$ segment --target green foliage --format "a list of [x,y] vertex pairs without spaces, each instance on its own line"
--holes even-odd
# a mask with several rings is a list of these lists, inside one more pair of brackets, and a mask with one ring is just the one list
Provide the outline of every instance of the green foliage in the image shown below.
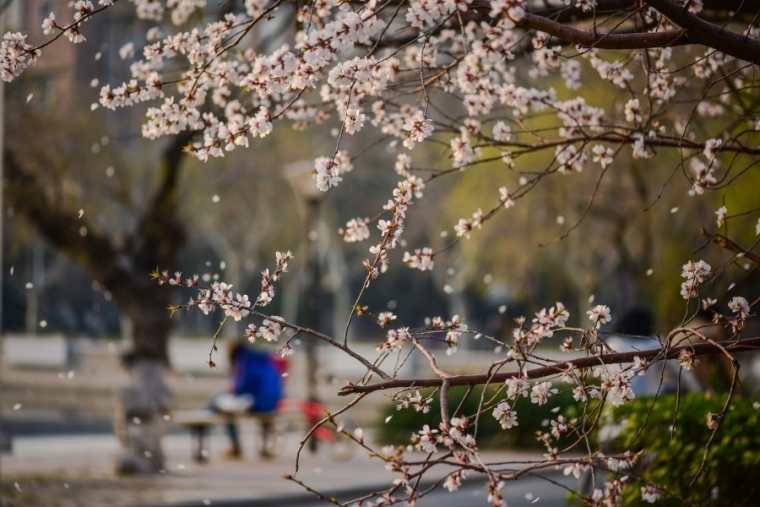
[[[551,410],[559,407],[559,413],[565,413],[575,402],[567,386],[558,384],[559,392],[551,397],[546,405],[539,407],[523,397],[513,404],[518,414],[519,426],[504,431],[491,413],[493,405],[504,397],[498,386],[490,386],[486,393],[484,407],[491,407],[480,416],[477,438],[478,444],[481,448],[520,448],[529,447],[534,448],[540,445],[536,440],[535,435],[538,430],[547,430],[541,424],[552,415]],[[440,422],[440,404],[436,393],[429,412],[424,414],[416,412],[412,408],[397,410],[396,403],[389,404],[382,412],[379,424],[378,438],[382,443],[393,444],[404,444],[409,442],[410,435],[426,424],[437,428]],[[483,391],[481,387],[474,388],[463,402],[467,389],[462,387],[454,387],[449,392],[449,407],[451,413],[462,404],[459,413],[470,416],[476,413]],[[428,390],[423,392],[423,396],[429,396],[432,391]],[[385,424],[388,415],[392,418]]]
[[706,425],[707,412],[719,413],[725,397],[708,398],[702,392],[681,396],[674,436],[669,430],[674,420],[675,396],[663,396],[652,405],[652,399],[642,398],[615,409],[610,416],[617,421],[624,421],[623,431],[613,443],[614,450],[646,448],[646,455],[640,474],[624,491],[624,505],[648,505],[641,500],[640,489],[644,483],[655,484],[664,492],[657,505],[667,506],[694,505],[757,505],[760,494],[760,411],[754,407],[752,400],[744,398],[734,400],[710,449],[710,453],[702,473],[694,485],[689,484],[699,468],[705,447],[711,432]]

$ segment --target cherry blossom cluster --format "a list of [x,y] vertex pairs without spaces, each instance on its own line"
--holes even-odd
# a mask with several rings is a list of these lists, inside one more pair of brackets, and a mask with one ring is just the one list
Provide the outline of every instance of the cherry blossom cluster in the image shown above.
[[571,315],[565,307],[563,303],[558,302],[548,309],[544,308],[537,312],[531,322],[529,327],[525,327],[526,320],[523,316],[516,320],[520,327],[514,329],[513,334],[514,343],[519,346],[534,346],[541,342],[545,339],[554,336],[554,333],[564,328]]
[[387,351],[391,351],[399,348],[412,341],[412,335],[408,327],[404,327],[400,328],[387,330],[385,341],[377,347],[378,352]]
[[401,410],[411,408],[416,412],[429,413],[432,400],[432,397],[423,397],[419,390],[416,390],[412,393],[408,393],[404,396],[401,397],[397,404],[397,410]]
[[0,77],[3,81],[8,82],[12,81],[19,76],[30,66],[34,64],[41,53],[27,42],[27,36],[21,33],[13,32],[8,32],[3,35],[2,42],[0,42]]
[[370,221],[368,218],[352,218],[346,223],[345,228],[339,230],[338,233],[343,237],[344,241],[351,243],[364,241],[370,237],[370,231],[368,225]]
[[251,343],[255,342],[258,337],[268,342],[275,342],[283,332],[283,319],[278,316],[273,316],[268,318],[264,318],[259,326],[253,323],[249,324],[246,328],[245,334],[247,338]]
[[476,448],[476,444],[475,440],[470,433],[467,433],[467,429],[470,425],[470,420],[466,417],[453,417],[447,423],[441,422],[438,428],[431,428],[427,425],[411,436],[411,443],[416,449],[427,453],[435,453],[439,451],[439,445],[450,450],[459,448],[466,452],[473,452]]
[[362,262],[367,271],[365,286],[367,286],[382,273],[387,271],[389,265],[388,252],[395,249],[400,245],[409,206],[415,199],[421,199],[423,195],[424,183],[421,178],[409,174],[399,181],[393,191],[392,196],[383,207],[384,213],[388,218],[378,219],[377,225],[381,238],[379,242],[369,246],[369,252],[375,260],[366,259]]
[[[376,279],[397,263],[421,271],[439,271],[454,262],[457,243],[480,240],[476,234],[533,190],[551,180],[572,194],[591,177],[596,180],[579,224],[607,187],[605,178],[623,181],[630,166],[642,170],[644,181],[702,201],[743,179],[757,162],[760,118],[745,99],[758,87],[757,56],[714,41],[729,32],[756,45],[760,31],[727,11],[708,39],[698,40],[700,30],[649,4],[609,9],[597,17],[600,0],[534,2],[527,0],[412,0],[405,2],[246,0],[216,9],[206,0],[130,0],[137,16],[152,23],[143,40],[131,40],[118,51],[130,74],[124,82],[103,84],[94,108],[113,110],[143,105],[142,135],[150,140],[192,132],[187,150],[203,162],[256,144],[282,127],[324,129],[335,141],[313,156],[313,183],[320,192],[343,192],[362,167],[356,146],[368,136],[392,153],[385,168],[395,181],[377,214],[354,211],[338,232],[344,241],[369,252],[362,262],[366,275],[352,306],[343,337],[332,337],[259,312],[271,303],[292,254],[277,252],[275,268],[262,271],[259,292],[251,298],[215,275],[153,274],[159,285],[197,289],[187,305],[208,314],[220,309],[226,320],[246,321],[245,338],[275,343],[287,329],[338,348],[367,369],[362,379],[345,387],[345,394],[365,395],[374,390],[402,389],[394,395],[398,409],[427,413],[436,395],[442,408],[440,424],[425,425],[410,435],[409,444],[371,453],[399,477],[393,486],[362,503],[415,503],[423,474],[442,463],[452,467],[442,484],[453,492],[470,473],[486,475],[488,500],[493,506],[504,505],[503,482],[516,476],[479,458],[476,432],[478,417],[488,413],[506,432],[520,425],[518,400],[552,411],[537,439],[546,450],[544,464],[575,477],[605,469],[611,476],[583,500],[592,505],[619,505],[637,454],[614,456],[576,446],[585,455],[560,461],[563,438],[585,432],[593,417],[572,418],[551,408],[560,382],[570,385],[574,399],[586,408],[622,405],[633,398],[632,381],[659,360],[676,359],[685,370],[693,367],[709,340],[696,329],[683,340],[661,340],[662,350],[644,351],[615,366],[601,359],[612,352],[604,337],[615,316],[607,304],[593,304],[577,327],[569,327],[571,315],[562,301],[517,320],[512,333],[488,337],[458,315],[423,317],[407,322],[392,312],[370,308],[365,296]],[[416,246],[406,237],[415,204],[429,198],[429,185],[476,171],[492,171],[499,180],[492,195],[474,196],[473,213],[446,223],[441,237]],[[83,27],[117,0],[77,0],[70,2],[70,21],[58,20],[53,12],[41,22],[46,40],[33,45],[23,33],[6,33],[0,44],[0,78],[9,83],[38,61],[45,46],[59,39],[86,43]],[[733,266],[691,259],[682,266],[680,293],[691,310],[692,298],[713,315],[713,323],[738,340],[758,302],[733,294],[725,298],[717,292]],[[489,374],[467,385],[498,384],[498,395],[481,401],[476,414],[445,411],[450,380],[456,377],[440,367],[435,353],[455,354],[468,336],[494,344],[494,361],[483,368]],[[726,237],[743,218],[751,217],[755,236],[760,236],[760,209],[730,209],[725,203],[710,215],[711,242],[728,250],[736,263],[758,263],[753,246],[746,248]],[[371,358],[351,348],[350,329],[354,318],[369,317],[382,330]],[[429,392],[398,377],[398,370],[413,353],[425,358],[438,384]],[[689,21],[710,22],[701,1],[675,1]],[[659,484],[641,487],[641,500],[654,503],[668,493]],[[568,360],[550,361],[537,349],[551,339]],[[361,431],[343,433],[367,450],[371,445]],[[720,429],[719,413],[707,417],[710,431]],[[391,371],[385,361],[395,356],[398,367]],[[413,452],[429,453],[422,466]],[[557,220],[566,238],[572,230]],[[281,353],[292,353],[291,338]],[[660,196],[647,205],[656,211]],[[322,423],[337,423],[331,414]]]
[[703,260],[694,261],[690,261],[683,265],[681,276],[685,279],[681,286],[681,295],[684,299],[688,299],[698,297],[699,293],[699,288],[710,276],[712,269],[710,265]]
[[[151,275],[159,285],[176,286],[182,286],[192,288],[198,287],[201,281],[210,283],[207,288],[199,288],[196,296],[190,299],[186,308],[197,307],[204,315],[208,315],[219,307],[226,316],[237,322],[248,317],[255,309],[265,307],[274,299],[276,284],[287,270],[288,264],[293,257],[292,252],[276,252],[274,272],[270,272],[268,268],[261,273],[261,288],[259,294],[253,302],[248,295],[233,291],[233,286],[218,279],[218,275],[192,275],[185,278],[181,272],[171,274],[167,271],[155,272]],[[276,321],[272,321],[272,325],[262,324],[266,329],[259,335],[270,341],[282,331],[276,332]]]
[[404,254],[403,260],[409,267],[423,271],[432,270],[434,266],[434,255],[433,250],[429,247],[425,247],[423,248],[414,250],[413,255],[406,251]]
[[599,329],[603,325],[609,323],[612,319],[611,312],[609,307],[605,305],[597,305],[587,312],[587,316],[592,323],[595,329]]
[[446,354],[451,355],[455,353],[459,344],[460,337],[469,331],[467,324],[463,322],[462,318],[458,315],[454,315],[450,320],[446,320],[443,318],[438,316],[431,318],[430,328],[434,330],[445,331],[444,342],[446,346]]
[[317,188],[324,192],[338,185],[342,180],[342,175],[352,170],[353,166],[347,153],[343,151],[338,151],[335,156],[330,158],[324,157],[318,158],[315,163],[315,183]]

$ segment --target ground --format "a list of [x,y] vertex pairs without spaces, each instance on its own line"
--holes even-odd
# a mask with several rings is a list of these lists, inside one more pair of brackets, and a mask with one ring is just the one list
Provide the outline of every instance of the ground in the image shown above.
[[[113,507],[180,505],[202,505],[246,499],[255,500],[301,498],[304,490],[282,477],[293,472],[293,461],[299,436],[295,431],[287,435],[280,444],[280,455],[272,461],[260,461],[256,456],[256,426],[248,424],[243,428],[244,446],[248,453],[243,461],[228,461],[222,457],[226,444],[224,435],[218,430],[210,441],[211,463],[200,466],[190,460],[190,442],[188,434],[176,433],[168,436],[165,443],[168,459],[168,473],[151,478],[118,478],[113,475],[113,459],[118,447],[113,437],[107,434],[68,436],[23,437],[14,439],[13,455],[2,455],[2,498],[6,500],[4,507]],[[389,483],[391,476],[378,461],[357,452],[349,457],[324,447],[317,455],[305,454],[298,477],[304,481],[326,491],[336,491],[369,488]],[[486,457],[504,459],[535,459],[535,454],[507,452],[496,453],[488,452]],[[546,496],[546,484],[533,482],[534,491],[524,491],[529,485],[520,486],[520,496],[531,493],[535,496]],[[466,496],[474,500],[483,488],[470,488]],[[473,504],[482,505],[485,499],[481,497]],[[556,490],[553,495],[562,497],[564,493]]]
[[[191,460],[191,441],[187,433],[175,427],[164,441],[168,458],[166,474],[152,478],[117,478],[112,471],[118,446],[111,429],[114,393],[127,380],[117,361],[117,349],[105,343],[84,341],[78,346],[81,356],[77,370],[70,370],[64,364],[64,340],[52,338],[6,337],[0,373],[0,409],[6,424],[14,435],[12,453],[0,454],[0,507],[120,507],[182,505],[202,507],[204,500],[229,503],[241,499],[251,500],[237,505],[270,505],[277,498],[281,505],[292,505],[292,498],[311,499],[299,486],[283,479],[283,475],[292,473],[297,444],[304,432],[303,427],[279,428],[284,437],[277,460],[262,462],[256,458],[256,425],[250,421],[242,429],[247,460],[232,463],[223,459],[226,440],[218,427],[210,443],[211,463],[200,467]],[[314,456],[306,454],[298,477],[322,490],[334,491],[387,485],[391,479],[382,464],[357,451],[348,460],[342,453],[327,449]],[[173,339],[174,370],[169,379],[179,408],[202,408],[213,394],[225,389],[224,367],[209,371],[207,366],[208,340]],[[379,409],[388,399],[377,395],[366,402],[345,421],[351,427],[358,425],[368,428],[377,423]],[[434,499],[430,507],[484,505],[483,488],[476,484],[466,492]],[[525,494],[547,498],[547,483],[530,480],[509,488],[510,507],[526,502]],[[337,379],[354,378],[357,373],[344,358],[329,348],[321,351],[326,367]],[[288,382],[288,397],[302,398],[304,390],[301,359],[296,355]],[[334,410],[347,400],[334,397],[338,386],[324,384],[324,401]],[[486,454],[501,460],[516,456],[532,460],[536,455],[503,452]],[[446,367],[454,371],[467,371],[464,364],[446,362]],[[556,489],[553,498],[562,500],[564,492]],[[467,357],[472,362],[479,353],[471,352]],[[442,360],[456,361],[456,356]]]

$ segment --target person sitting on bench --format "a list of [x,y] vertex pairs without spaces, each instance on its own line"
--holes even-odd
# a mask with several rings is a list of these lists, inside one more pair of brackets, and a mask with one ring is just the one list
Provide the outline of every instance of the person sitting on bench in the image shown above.
[[[259,420],[261,425],[262,441],[260,456],[265,459],[273,457],[271,442],[273,430],[273,415],[283,394],[283,383],[281,374],[273,357],[268,353],[254,349],[238,341],[229,343],[229,353],[230,375],[232,384],[229,392],[216,395],[209,404],[210,410],[224,415],[245,412],[253,414],[260,414]],[[237,425],[234,417],[229,417],[225,426],[231,445],[225,455],[230,458],[237,459],[243,457]]]

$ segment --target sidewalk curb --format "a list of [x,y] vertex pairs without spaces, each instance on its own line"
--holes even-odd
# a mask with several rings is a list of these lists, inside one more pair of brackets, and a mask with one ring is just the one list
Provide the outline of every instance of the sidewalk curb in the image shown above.
[[[293,493],[272,497],[256,498],[222,499],[218,500],[210,499],[211,503],[204,503],[204,500],[188,501],[161,505],[161,507],[280,507],[284,506],[291,507],[297,507],[301,505],[312,505],[321,500],[315,495],[308,492],[302,493]],[[372,485],[359,486],[340,490],[333,490],[322,492],[326,496],[345,501],[375,491],[384,490],[391,483],[385,482]],[[462,480],[462,488],[486,482],[480,477]],[[429,487],[440,481],[431,480],[421,482],[420,488]],[[153,504],[142,504],[131,507],[160,507]]]
[[[284,506],[291,507],[297,507],[303,505],[313,505],[321,500],[315,495],[308,492],[302,493],[292,493],[274,497],[254,498],[224,499],[216,500],[210,498],[210,503],[204,503],[204,500],[186,501],[162,505],[148,504],[134,505],[130,507],[280,507]],[[324,496],[347,500],[375,491],[383,490],[389,486],[388,481],[380,484],[360,486],[338,490],[324,491]],[[461,489],[485,483],[485,478],[481,476],[471,477],[462,481]],[[424,489],[438,483],[438,480],[421,481],[420,488]],[[562,476],[562,472],[558,470],[543,474],[547,477],[557,475]]]

